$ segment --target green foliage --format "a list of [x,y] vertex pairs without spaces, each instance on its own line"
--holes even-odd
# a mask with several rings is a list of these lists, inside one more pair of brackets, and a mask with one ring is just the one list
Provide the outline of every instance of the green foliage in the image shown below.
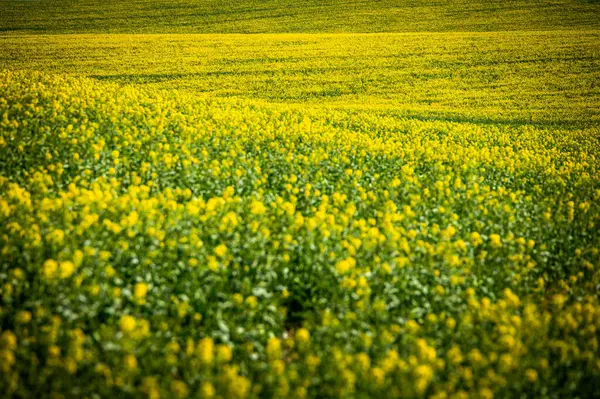
[[487,1],[467,0],[441,1],[435,2],[420,0],[383,0],[361,1],[329,0],[244,0],[232,1],[210,0],[38,0],[3,0],[0,4],[0,31],[26,33],[243,33],[333,32],[337,33],[358,32],[413,32],[551,30],[580,29],[599,29],[599,3],[576,0],[491,0]]

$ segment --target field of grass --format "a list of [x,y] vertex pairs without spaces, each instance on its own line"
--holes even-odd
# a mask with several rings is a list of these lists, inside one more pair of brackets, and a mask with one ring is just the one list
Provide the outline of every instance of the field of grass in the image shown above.
[[190,1],[8,0],[0,2],[0,397],[117,398],[594,398],[600,391],[600,37],[597,2],[573,0],[489,2],[364,1]]
[[280,0],[239,0],[235,1],[205,0],[3,0],[0,4],[0,32],[35,33],[268,33],[305,33],[428,32],[455,31],[494,31],[582,29],[600,29],[600,3],[596,0],[464,0],[442,1],[408,0],[304,0],[300,1]]

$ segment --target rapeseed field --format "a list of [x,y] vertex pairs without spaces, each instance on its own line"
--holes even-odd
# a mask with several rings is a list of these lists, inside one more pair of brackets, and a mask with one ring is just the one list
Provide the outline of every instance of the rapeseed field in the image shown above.
[[[67,398],[592,398],[600,393],[600,90],[599,32],[592,17],[600,8],[595,2],[460,2],[443,6],[420,2],[302,2],[286,6],[281,0],[244,1],[226,6],[218,2],[115,1],[105,7],[98,1],[22,2],[2,2],[0,46],[0,396]],[[427,8],[428,12],[420,22],[408,17]]]

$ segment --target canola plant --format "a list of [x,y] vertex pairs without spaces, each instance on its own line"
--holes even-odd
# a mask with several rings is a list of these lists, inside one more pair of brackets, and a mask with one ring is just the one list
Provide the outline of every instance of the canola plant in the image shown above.
[[600,263],[600,166],[597,124],[578,128],[529,124],[482,123],[383,116],[372,110],[261,103],[243,99],[201,98],[192,93],[105,82],[86,78],[44,73],[3,71],[0,75],[0,393],[5,397],[199,397],[204,398],[413,397],[458,398],[595,396],[600,389],[600,351],[598,347]]
[[0,5],[0,398],[213,398],[217,399],[308,398],[596,398],[600,391],[600,56],[600,5],[594,0],[457,0],[442,2],[419,0],[201,0],[1,0]]

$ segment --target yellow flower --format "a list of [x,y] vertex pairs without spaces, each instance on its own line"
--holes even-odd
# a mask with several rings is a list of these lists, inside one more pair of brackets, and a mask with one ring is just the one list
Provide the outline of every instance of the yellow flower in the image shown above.
[[377,367],[373,367],[371,370],[371,375],[374,381],[376,386],[380,386],[384,383],[385,379],[385,373],[382,369]]
[[165,348],[167,352],[172,353],[177,353],[181,351],[181,347],[180,346],[177,342],[173,341],[169,343],[168,343]]
[[278,338],[274,337],[272,337],[268,340],[266,349],[269,359],[277,359],[281,358],[281,342]]
[[301,328],[296,331],[296,333],[295,337],[298,344],[305,344],[309,342],[310,338],[310,334],[308,330],[304,328]]
[[470,351],[468,355],[469,361],[475,366],[479,365],[483,361],[483,357],[480,351],[479,350],[475,348]]
[[62,261],[64,262],[60,262],[58,271],[59,273],[59,277],[64,279],[70,277],[73,273],[75,269],[75,266],[73,262],[69,261]]
[[512,292],[509,288],[505,288],[503,292],[506,300],[507,300],[508,304],[509,304],[514,307],[518,307],[520,304],[520,300],[518,296]]
[[81,266],[82,263],[84,258],[84,253],[80,250],[75,250],[73,256],[73,262],[76,268],[80,266]]
[[512,369],[514,365],[514,360],[510,354],[504,354],[500,356],[499,361],[499,367],[501,371],[506,372]]
[[228,250],[227,246],[225,244],[221,244],[215,248],[214,251],[215,255],[222,258],[223,257],[227,254]]
[[355,362],[358,368],[361,372],[366,372],[370,367],[371,362],[369,356],[365,353],[360,353],[355,356]]
[[148,285],[142,282],[143,283],[137,283],[134,287],[134,298],[141,300],[145,298],[147,294],[148,290]]
[[299,399],[303,399],[306,398],[307,394],[307,392],[306,388],[301,386],[302,387],[297,387],[294,393],[295,397]]
[[344,274],[350,271],[356,264],[356,263],[355,259],[350,257],[341,261],[337,262],[336,267],[335,265],[336,271],[340,274]]
[[170,388],[171,391],[177,398],[182,399],[187,397],[189,393],[189,389],[187,385],[184,381],[174,380],[176,381],[172,381]]
[[0,337],[0,347],[7,349],[12,351],[16,349],[17,345],[17,338],[15,334],[11,331],[9,330],[5,330]]
[[61,350],[58,346],[54,345],[53,345],[48,348],[48,353],[49,357],[53,357],[55,358],[60,356]]
[[158,382],[156,378],[152,377],[146,377],[142,380],[142,384],[141,388],[142,392],[143,392],[147,394],[149,399],[159,399],[160,397],[160,392]]
[[213,256],[208,256],[207,259],[207,265],[208,269],[214,272],[216,272],[217,271],[219,267],[219,263],[215,257]]
[[492,234],[489,236],[492,247],[496,248],[500,248],[502,245],[502,241],[500,235],[496,234]]
[[24,274],[23,270],[19,268],[16,268],[12,270],[12,274],[15,279],[20,280],[24,278]]
[[239,224],[239,220],[235,212],[229,212],[221,219],[221,223],[220,227],[221,231],[225,231],[228,228],[232,228],[238,225]]
[[112,277],[116,274],[116,270],[110,265],[107,265],[105,268],[105,273],[106,273],[108,277]]
[[64,362],[65,367],[69,374],[75,374],[77,371],[77,363],[74,359],[70,358],[66,358]]
[[318,356],[314,355],[308,355],[306,359],[306,363],[309,370],[309,371],[314,372],[321,362],[321,360]]
[[386,304],[385,301],[380,299],[374,302],[372,307],[373,311],[379,313],[384,312],[386,308]]
[[5,373],[9,372],[12,366],[14,365],[15,361],[15,357],[13,352],[9,350],[0,350],[0,371],[2,371]]
[[270,365],[272,370],[273,370],[273,374],[278,375],[278,376],[283,374],[285,370],[285,363],[281,360],[273,360]]
[[441,232],[441,236],[446,239],[449,239],[455,235],[457,230],[455,227],[450,225],[446,229]]
[[473,245],[474,246],[476,247],[482,244],[483,242],[483,241],[480,234],[477,232],[472,232],[470,236],[471,241]]
[[211,398],[215,396],[215,389],[213,385],[209,382],[205,382],[201,385],[200,390],[200,396],[203,398]]
[[134,355],[128,354],[130,355],[126,355],[123,359],[123,364],[126,370],[132,371],[137,369],[138,365],[137,359]]
[[128,334],[134,331],[134,330],[136,326],[136,319],[133,317],[129,315],[123,315],[120,319],[120,328],[123,333]]
[[200,360],[204,365],[209,365],[213,363],[214,355],[214,341],[210,338],[202,338],[198,343],[197,348],[197,352]]
[[433,378],[434,373],[432,368],[428,365],[423,364],[416,367],[414,371],[415,379],[416,377],[415,384],[415,389],[419,395],[424,393],[425,389],[426,389]]
[[27,311],[18,311],[15,317],[16,322],[20,324],[27,324],[31,321],[32,317],[31,312]]
[[242,295],[238,293],[234,293],[232,297],[233,302],[237,305],[241,305],[243,303],[244,299]]
[[251,213],[255,215],[261,215],[265,214],[267,209],[263,203],[259,201],[253,201],[250,206]]
[[451,330],[455,328],[456,324],[456,320],[453,318],[449,317],[446,321],[446,327]]
[[217,356],[216,356],[218,361],[222,363],[225,363],[231,361],[232,357],[232,352],[231,348],[227,345],[223,344],[217,346],[216,350]]
[[93,284],[88,287],[88,292],[89,292],[91,296],[96,296],[99,294],[100,290],[100,286],[97,284]]
[[487,388],[481,388],[479,392],[479,397],[482,399],[493,399],[494,397],[493,391],[491,389]]
[[529,382],[533,382],[537,381],[538,377],[538,374],[536,370],[532,369],[527,369],[525,373],[526,376]]
[[552,298],[552,302],[557,308],[561,309],[567,300],[566,296],[565,296],[561,294],[557,294]]
[[254,296],[248,296],[245,301],[246,303],[250,309],[255,309],[257,306],[257,298]]
[[47,259],[44,263],[42,267],[43,275],[48,279],[55,277],[55,275],[58,269],[58,263],[51,259]]
[[420,328],[420,326],[416,321],[412,320],[408,320],[405,325],[406,330],[410,333],[414,333],[418,331]]
[[447,357],[450,362],[450,363],[455,365],[460,364],[463,360],[463,356],[461,351],[459,347],[454,345],[449,349],[447,353]]

